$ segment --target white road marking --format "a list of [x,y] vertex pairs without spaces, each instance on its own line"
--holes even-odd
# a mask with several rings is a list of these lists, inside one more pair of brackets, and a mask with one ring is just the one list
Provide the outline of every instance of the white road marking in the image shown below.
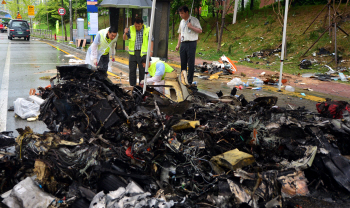
[[63,64],[67,64],[65,63],[40,63],[36,62],[34,63],[11,63],[11,65],[31,65],[29,64],[36,65],[54,65]]
[[9,43],[8,47],[7,54],[3,75],[0,92],[0,132],[5,131],[6,131],[7,116],[8,104],[8,93],[9,81],[9,77],[10,59],[11,53],[10,49],[11,43]]

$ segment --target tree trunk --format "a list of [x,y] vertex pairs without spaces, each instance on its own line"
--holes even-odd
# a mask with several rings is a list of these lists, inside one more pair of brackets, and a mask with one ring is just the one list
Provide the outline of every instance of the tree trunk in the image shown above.
[[219,31],[217,30],[219,30],[218,25],[218,17],[219,13],[217,10],[216,19],[216,42],[218,42]]
[[47,24],[48,30],[50,30],[49,26],[48,13],[47,5],[47,1],[44,3],[46,3],[46,7],[47,19]]
[[[216,8],[215,2],[217,1],[212,1],[213,5],[213,8],[215,8]],[[214,9],[212,11],[213,19],[215,17],[215,13]]]
[[70,26],[69,24],[70,37],[70,41],[73,42],[73,5],[72,1],[69,1],[69,22]]
[[[125,16],[126,18],[125,11],[126,10],[124,7],[123,11],[124,9],[123,13],[124,11],[124,17],[123,20],[124,18],[123,22],[124,21],[123,25],[125,28]],[[103,17],[104,21],[104,28],[107,28],[106,20],[106,16]],[[103,13],[105,12],[104,10]],[[124,28],[123,29],[124,31]]]
[[76,30],[77,28],[77,0],[75,0],[75,18]]
[[200,20],[200,12],[199,11],[200,5],[198,5],[197,10],[197,19]]
[[64,23],[64,27],[65,37],[65,41],[67,41],[67,30],[65,22]]
[[220,31],[220,36],[218,42],[217,48],[217,52],[219,52],[221,47],[221,43],[223,31],[224,26],[225,22],[225,16],[226,10],[225,12],[226,8],[226,1],[222,4],[224,4],[222,14],[222,19]]
[[254,0],[251,0],[250,5],[250,10],[253,10],[254,8]]
[[241,3],[242,11],[244,11],[244,0],[242,0]]
[[172,41],[175,37],[175,15],[174,13],[172,20]]

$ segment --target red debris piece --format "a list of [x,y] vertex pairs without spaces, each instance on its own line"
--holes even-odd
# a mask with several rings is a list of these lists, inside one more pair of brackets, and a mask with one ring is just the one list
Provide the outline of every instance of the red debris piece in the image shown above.
[[133,159],[134,159],[131,148],[131,146],[125,151],[127,152],[125,152],[127,156]]

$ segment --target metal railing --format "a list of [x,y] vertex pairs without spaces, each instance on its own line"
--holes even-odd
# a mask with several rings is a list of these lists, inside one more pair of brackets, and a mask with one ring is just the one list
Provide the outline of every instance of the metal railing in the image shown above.
[[38,38],[52,39],[52,30],[38,29],[30,29],[31,36],[40,37]]

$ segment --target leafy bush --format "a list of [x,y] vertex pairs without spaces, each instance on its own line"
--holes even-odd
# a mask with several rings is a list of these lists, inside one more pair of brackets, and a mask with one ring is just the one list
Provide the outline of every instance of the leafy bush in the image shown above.
[[[292,3],[292,5],[314,5],[327,4],[328,2],[328,0],[294,0]],[[344,4],[346,1],[343,0]]]

